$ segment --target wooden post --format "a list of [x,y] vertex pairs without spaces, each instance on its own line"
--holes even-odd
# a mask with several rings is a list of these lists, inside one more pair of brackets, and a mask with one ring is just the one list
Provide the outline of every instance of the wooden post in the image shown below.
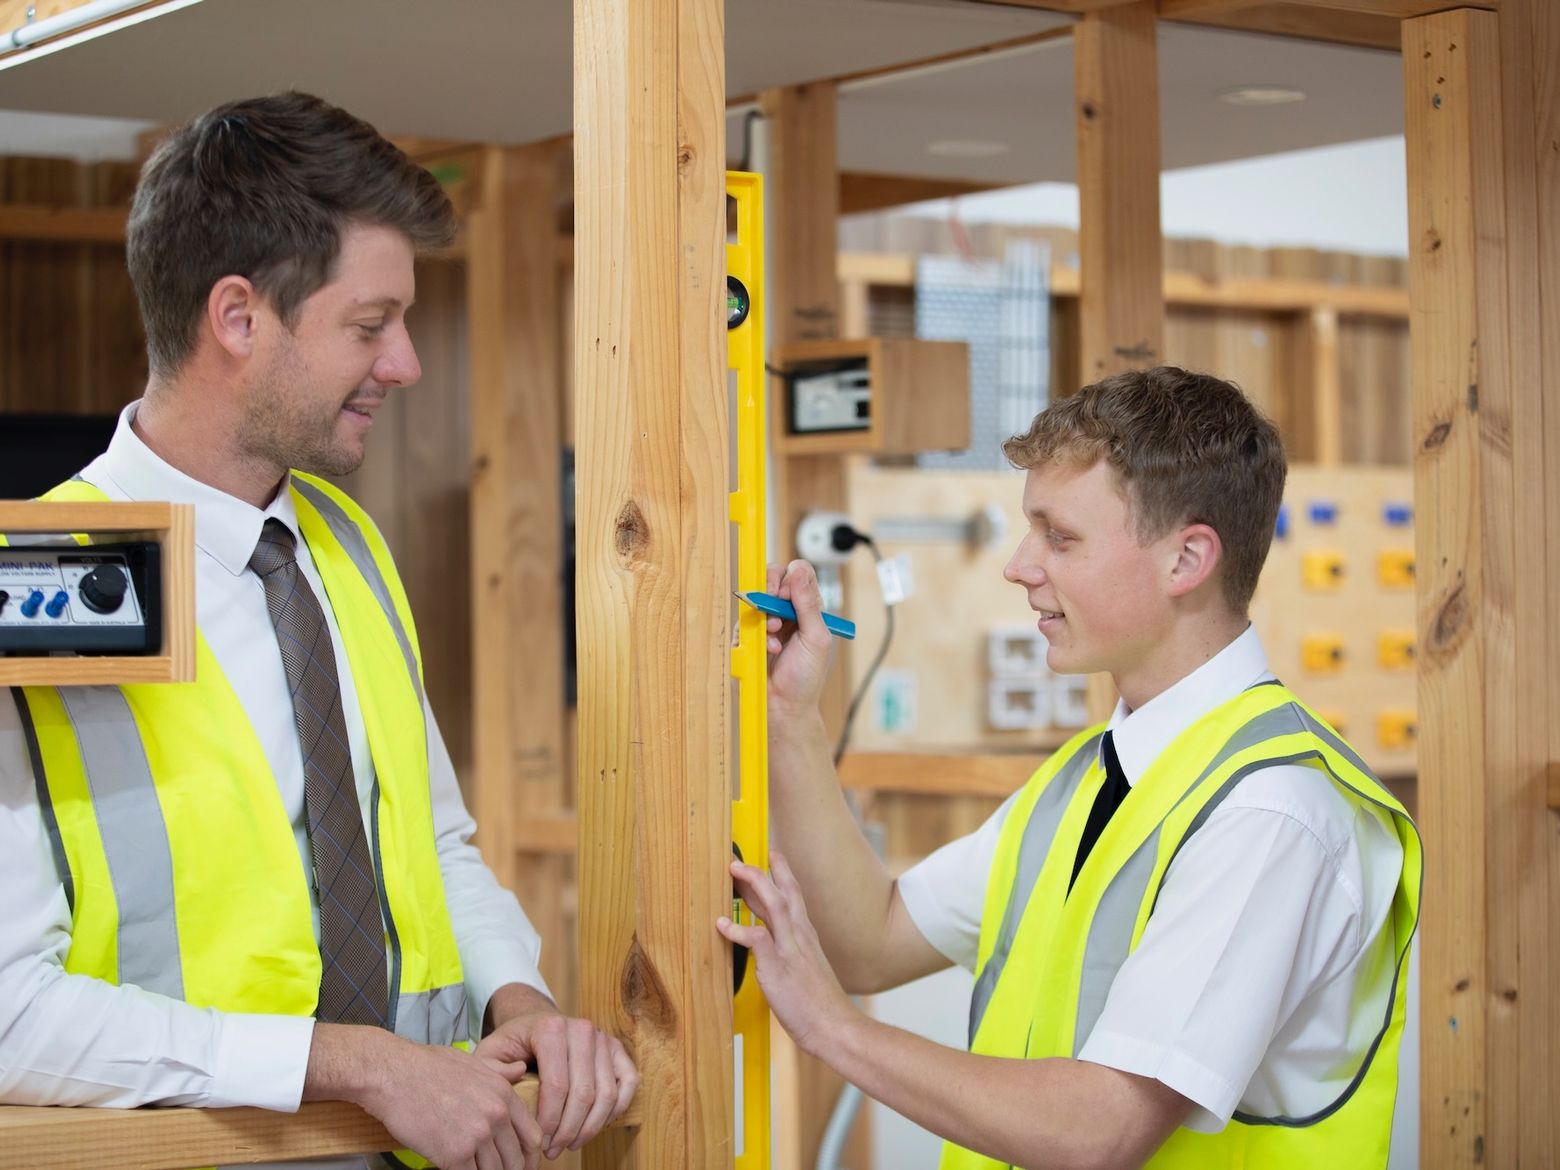
[[1290,399],[1292,406],[1292,422],[1300,457],[1323,466],[1338,466],[1343,462],[1342,373],[1339,345],[1339,322],[1337,310],[1330,306],[1318,306],[1298,318],[1296,331],[1299,335],[1299,367],[1304,379],[1294,386]]
[[[1163,269],[1159,192],[1161,158],[1157,58],[1157,20],[1153,0],[1087,13],[1074,28],[1074,60],[1080,218],[1080,374],[1085,385],[1122,370],[1155,366],[1162,360],[1164,328]],[[1088,679],[1088,705],[1091,719],[1107,719],[1117,696],[1109,677],[1101,674]]]
[[1077,24],[1074,35],[1076,116],[1080,207],[1080,370],[1086,383],[1119,371],[1157,365],[1163,350],[1164,315],[1159,193],[1161,159],[1155,4],[1143,1],[1089,13]]
[[724,299],[725,240],[724,37],[722,0],[575,0],[575,347],[578,491],[580,918],[582,1007],[600,1025],[625,1036],[642,1072],[643,1124],[637,1138],[608,1133],[585,1152],[587,1168],[638,1166],[667,1170],[729,1166],[733,1158],[732,984],[729,952],[713,923],[730,906],[729,645],[728,403]]
[[1426,1168],[1553,1165],[1560,1154],[1560,1125],[1552,1106],[1560,1086],[1560,1046],[1554,1042],[1560,1003],[1560,827],[1546,807],[1545,778],[1560,740],[1554,730],[1560,619],[1559,587],[1560,413],[1553,405],[1560,381],[1560,242],[1555,231],[1560,203],[1552,141],[1560,104],[1554,84],[1560,25],[1548,0],[1513,0],[1496,13],[1456,9],[1403,23],[1409,201],[1420,666],[1420,805],[1426,850],[1422,948],[1421,1158]]
[[517,823],[522,817],[555,814],[567,807],[569,782],[564,772],[564,720],[561,471],[561,310],[558,302],[556,201],[562,162],[557,143],[514,148],[484,147],[475,183],[477,199],[466,220],[468,304],[471,342],[471,546],[474,808],[485,858],[503,882],[515,889],[543,940],[543,974],[556,995],[572,999],[574,946],[563,906],[569,860],[517,854]]

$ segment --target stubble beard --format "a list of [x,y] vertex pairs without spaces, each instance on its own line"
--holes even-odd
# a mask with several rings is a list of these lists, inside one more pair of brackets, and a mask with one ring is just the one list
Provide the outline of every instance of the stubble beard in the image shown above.
[[273,367],[249,394],[238,433],[239,447],[246,455],[284,469],[294,469],[323,476],[345,476],[355,471],[364,461],[366,450],[353,450],[336,439],[341,408],[353,395],[347,394],[334,406],[296,401],[287,391],[308,380],[308,372],[291,351],[279,356]]

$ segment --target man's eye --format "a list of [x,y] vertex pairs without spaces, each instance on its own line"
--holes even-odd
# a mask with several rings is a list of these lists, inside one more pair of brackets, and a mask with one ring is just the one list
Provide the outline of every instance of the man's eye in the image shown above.
[[385,328],[385,322],[369,323],[360,323],[355,326],[359,329],[366,335],[371,336],[376,336],[382,333]]

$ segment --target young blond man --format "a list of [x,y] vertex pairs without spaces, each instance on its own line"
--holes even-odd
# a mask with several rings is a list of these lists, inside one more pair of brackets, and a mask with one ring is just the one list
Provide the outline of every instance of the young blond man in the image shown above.
[[[1408,943],[1417,920],[1421,848],[1408,815],[1338,736],[1273,678],[1247,613],[1278,513],[1287,466],[1276,429],[1229,382],[1168,367],[1113,376],[1051,406],[1003,450],[1026,474],[1023,501],[1027,530],[1004,575],[1024,590],[1058,673],[1109,672],[1121,697],[1108,724],[1086,730],[1062,748],[982,827],[893,880],[860,835],[841,796],[817,704],[830,656],[816,579],[805,561],[771,571],[770,588],[796,603],[798,625],[771,624],[770,747],[773,876],[737,863],[732,874],[766,927],[718,926],[727,938],[752,948],[769,1003],[799,1044],[880,1101],[946,1139],[943,1167],[1385,1167],[1390,1140]],[[976,973],[968,1051],[950,1049],[867,1018],[846,996],[897,986],[956,962]]]

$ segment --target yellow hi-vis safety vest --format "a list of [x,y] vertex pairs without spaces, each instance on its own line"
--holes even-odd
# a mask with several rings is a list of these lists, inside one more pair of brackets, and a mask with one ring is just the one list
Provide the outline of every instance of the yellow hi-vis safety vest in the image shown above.
[[[253,728],[209,646],[197,630],[196,680],[181,684],[13,688],[37,781],[39,800],[70,906],[73,930],[65,970],[231,1012],[312,1015],[317,1005],[322,963],[314,934],[310,883],[271,769]],[[365,513],[335,487],[294,471],[291,488],[302,533],[334,611],[367,731],[375,777],[367,822],[387,943],[392,1024],[395,1033],[419,1043],[446,1045],[465,1041],[469,1034],[463,978],[437,855],[430,792],[420,653],[404,591],[382,538]],[[103,500],[106,494],[79,479],[48,492],[49,500]]]
[[[1256,1117],[1237,1112],[1225,1129],[1210,1135],[1179,1127],[1146,1165],[1154,1170],[1385,1168],[1397,1086],[1398,1046],[1404,1019],[1407,953],[1418,918],[1422,857],[1419,835],[1407,813],[1347,744],[1280,684],[1257,685],[1197,721],[1148,767],[1100,836],[1069,894],[1068,885],[1082,832],[1104,778],[1096,757],[1103,725],[1082,732],[1048,760],[1024,787],[1005,820],[987,885],[970,1017],[971,1052],[1005,1058],[1076,1058],[1097,1021],[1117,972],[1142,937],[1168,867],[1177,852],[1242,778],[1263,767],[1302,764],[1391,831],[1403,845],[1404,862],[1388,925],[1395,945],[1382,964],[1395,963],[1386,1003],[1356,1003],[1355,1010],[1380,1018],[1379,1031],[1346,1089],[1329,1106],[1305,1117]],[[948,1143],[941,1162],[943,1170],[991,1170],[1008,1165]],[[1368,976],[1360,986],[1380,986]]]

